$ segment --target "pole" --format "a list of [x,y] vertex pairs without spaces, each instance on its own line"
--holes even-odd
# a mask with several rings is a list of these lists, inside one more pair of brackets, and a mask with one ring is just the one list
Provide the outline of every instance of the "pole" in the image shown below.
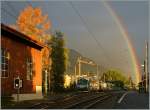
[[98,76],[98,65],[96,63],[96,68],[97,72],[96,70],[97,77],[97,81],[99,79]]
[[19,87],[17,90],[17,102],[19,102]]
[[48,81],[49,85],[49,93],[51,90],[51,79],[50,68],[48,70],[48,74],[49,78],[48,76],[49,83]]
[[97,67],[97,78],[98,88],[99,90],[99,80],[98,69],[98,64],[96,65]]
[[97,67],[97,79],[98,77],[98,64],[96,65]]
[[147,88],[147,92],[149,92],[149,43],[147,41],[147,79],[148,77],[147,84],[148,84]]
[[75,82],[77,85],[77,79],[76,68],[76,63],[75,65]]
[[79,78],[81,75],[81,66],[80,57],[79,60]]
[[104,83],[105,81],[105,73],[104,75]]
[[146,81],[146,92],[148,92],[148,42],[146,42],[146,52],[145,65],[145,69]]
[[45,95],[47,95],[47,70],[45,70]]

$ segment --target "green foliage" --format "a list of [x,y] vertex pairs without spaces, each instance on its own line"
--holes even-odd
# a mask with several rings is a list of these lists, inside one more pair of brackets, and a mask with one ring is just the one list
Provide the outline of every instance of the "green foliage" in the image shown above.
[[[129,82],[128,80],[127,77],[125,77],[122,72],[118,71],[118,70],[108,70],[107,72],[103,73],[103,74],[101,78],[103,81],[112,81],[115,82],[115,85],[117,82],[118,84],[125,85],[125,84],[128,85],[129,84]],[[123,82],[121,83],[121,82]],[[123,83],[123,84],[122,84]]]
[[119,87],[123,89],[124,87],[124,82],[120,80],[115,81],[111,82],[113,83],[115,87]]
[[51,56],[52,60],[51,73],[51,90],[56,93],[63,91],[64,87],[64,74],[66,70],[67,57],[68,53],[67,55],[67,48],[66,50],[64,46],[65,46],[63,35],[64,36],[60,31],[56,31],[54,35],[52,37],[52,51]]

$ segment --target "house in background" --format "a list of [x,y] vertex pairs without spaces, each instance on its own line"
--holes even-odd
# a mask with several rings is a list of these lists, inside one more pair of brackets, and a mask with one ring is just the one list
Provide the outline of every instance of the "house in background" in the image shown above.
[[1,95],[9,95],[13,96],[16,101],[17,95],[17,89],[14,88],[14,79],[18,77],[22,80],[22,86],[20,89],[20,100],[27,100],[34,99],[38,99],[43,97],[42,94],[42,54],[41,52],[44,47],[44,45],[33,39],[14,29],[10,28],[10,27],[3,24],[1,24]]

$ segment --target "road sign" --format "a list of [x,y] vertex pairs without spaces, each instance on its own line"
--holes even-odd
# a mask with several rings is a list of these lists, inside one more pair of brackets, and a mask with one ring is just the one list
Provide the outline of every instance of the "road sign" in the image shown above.
[[22,80],[20,80],[19,75],[18,77],[14,79],[14,88],[17,89],[17,102],[19,102],[19,92],[21,91],[19,91],[22,86]]
[[19,83],[20,79],[19,78],[15,78],[14,81],[14,88],[17,89],[18,89],[20,84]]
[[18,77],[14,79],[14,88],[17,89],[22,87],[22,80]]

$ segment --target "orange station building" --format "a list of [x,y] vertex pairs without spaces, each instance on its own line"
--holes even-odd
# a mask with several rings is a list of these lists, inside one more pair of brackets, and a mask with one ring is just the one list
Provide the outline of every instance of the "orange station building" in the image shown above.
[[13,96],[16,101],[17,99],[17,90],[14,86],[14,79],[18,77],[22,80],[22,86],[20,89],[20,96],[19,94],[20,100],[27,100],[34,99],[38,99],[43,97],[42,94],[42,54],[41,52],[44,46],[44,45],[37,41],[27,36],[22,33],[3,24],[1,24],[1,95],[9,95]]

